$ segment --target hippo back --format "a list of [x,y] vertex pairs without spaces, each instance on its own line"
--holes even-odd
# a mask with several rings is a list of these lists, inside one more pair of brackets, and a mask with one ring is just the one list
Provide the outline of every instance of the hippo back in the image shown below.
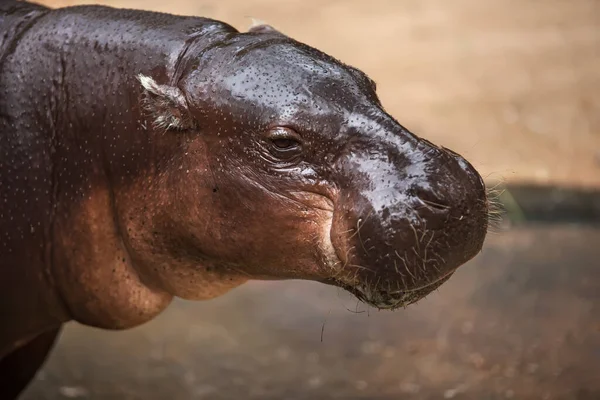
[[0,67],[6,56],[11,52],[12,46],[24,31],[34,23],[36,19],[42,16],[50,10],[48,8],[35,4],[11,0],[0,0]]

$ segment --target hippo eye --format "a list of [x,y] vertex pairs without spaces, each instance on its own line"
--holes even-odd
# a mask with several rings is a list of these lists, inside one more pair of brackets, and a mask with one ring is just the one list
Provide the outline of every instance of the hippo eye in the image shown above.
[[297,141],[293,139],[288,139],[282,138],[280,139],[272,139],[272,141],[273,145],[279,149],[289,149],[300,145]]
[[297,155],[301,150],[301,141],[299,135],[291,129],[283,127],[279,127],[268,131],[267,139],[270,145],[271,153],[278,158],[288,158]]

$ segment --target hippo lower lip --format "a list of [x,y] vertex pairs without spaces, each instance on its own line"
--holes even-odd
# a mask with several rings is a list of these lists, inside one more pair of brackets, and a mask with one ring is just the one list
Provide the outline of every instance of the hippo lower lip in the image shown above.
[[324,282],[336,286],[340,287],[354,295],[359,300],[378,309],[386,309],[393,310],[410,305],[423,298],[439,287],[445,282],[455,273],[454,269],[447,274],[424,285],[416,288],[406,288],[391,290],[387,290],[381,287],[372,286],[363,283],[355,284],[350,284],[346,283],[341,280],[334,278]]

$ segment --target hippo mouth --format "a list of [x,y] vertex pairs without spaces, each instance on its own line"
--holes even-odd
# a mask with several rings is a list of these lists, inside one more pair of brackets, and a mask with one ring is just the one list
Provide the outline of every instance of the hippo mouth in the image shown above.
[[343,289],[354,295],[360,301],[381,310],[394,310],[399,308],[406,307],[425,297],[443,284],[455,273],[454,269],[443,276],[419,287],[413,288],[399,288],[395,289],[382,287],[382,285],[372,285],[365,283],[349,283],[337,278],[332,278],[328,279],[323,282]]
[[[322,283],[338,287],[345,290],[355,296],[359,301],[381,310],[394,310],[399,308],[406,307],[425,297],[446,282],[453,275],[457,268],[454,268],[447,272],[428,281],[414,287],[396,284],[394,288],[390,282],[379,280],[377,284],[371,283],[367,280],[359,279],[356,275],[352,278],[339,274],[346,268],[341,268],[335,276],[329,277],[321,280]],[[332,218],[330,218],[324,229],[325,237],[323,244],[330,264],[335,269],[348,263],[341,260],[336,249],[331,240],[331,236]]]

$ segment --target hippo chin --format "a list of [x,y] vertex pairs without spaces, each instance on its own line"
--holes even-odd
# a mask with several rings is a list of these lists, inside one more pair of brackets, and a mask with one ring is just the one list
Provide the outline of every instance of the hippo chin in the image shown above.
[[342,287],[374,307],[393,309],[417,301],[443,283],[459,266],[479,253],[486,235],[488,204],[482,178],[463,157],[411,134],[381,107],[374,82],[362,72],[263,24],[241,33],[229,25],[208,19],[95,6],[81,6],[53,10],[26,2],[5,1],[0,4],[0,312],[0,371],[10,371],[31,359],[30,368],[8,383],[6,374],[0,373],[1,398],[14,398],[38,369],[63,323],[72,320],[100,328],[123,329],[149,321],[167,307],[172,298],[203,299],[218,296],[250,279],[308,279]]

